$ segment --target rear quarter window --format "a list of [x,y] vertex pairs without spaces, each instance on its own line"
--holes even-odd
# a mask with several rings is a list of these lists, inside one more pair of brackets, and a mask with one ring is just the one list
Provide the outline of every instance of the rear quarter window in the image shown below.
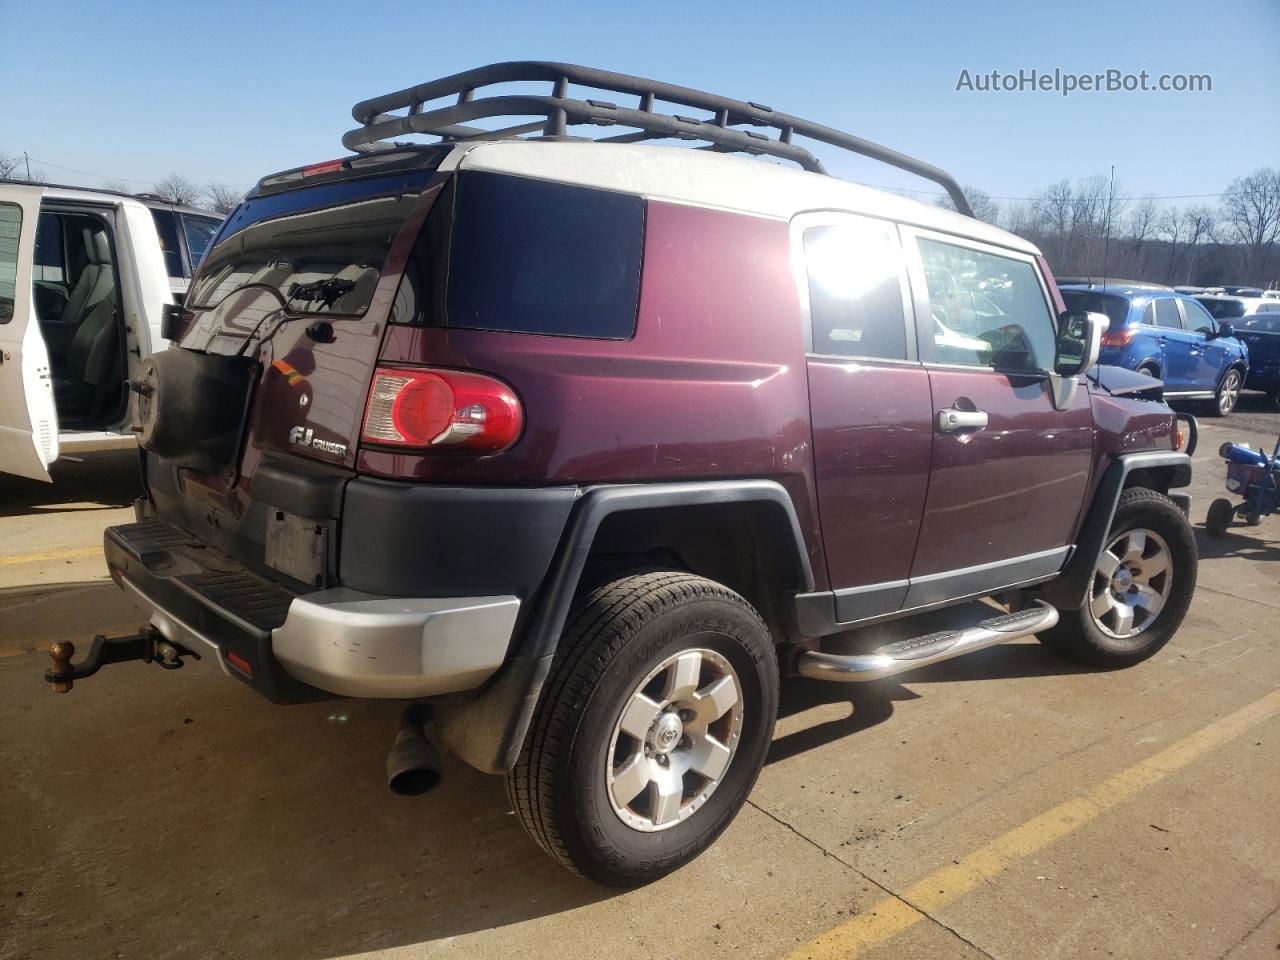
[[[644,226],[644,201],[640,197],[556,183],[483,172],[461,172],[438,202],[419,241],[398,302],[396,320],[479,330],[604,339],[627,339],[634,335],[638,305]],[[441,260],[448,262],[443,297],[429,295],[441,286]]]

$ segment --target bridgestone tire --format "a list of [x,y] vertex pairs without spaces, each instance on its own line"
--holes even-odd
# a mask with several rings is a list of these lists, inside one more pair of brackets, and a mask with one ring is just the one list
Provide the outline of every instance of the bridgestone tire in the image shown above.
[[1150,624],[1128,638],[1117,638],[1101,630],[1089,608],[1095,585],[1093,576],[1081,607],[1062,611],[1057,626],[1038,635],[1041,642],[1063,656],[1086,665],[1103,668],[1118,668],[1133,665],[1150,657],[1162,648],[1176,632],[1185,617],[1195,590],[1198,566],[1198,556],[1193,532],[1187,520],[1171,500],[1159,492],[1145,488],[1132,488],[1122,492],[1104,548],[1123,532],[1142,529],[1156,533],[1167,545],[1171,560],[1172,581],[1163,607]]
[[[627,576],[600,587],[581,597],[569,617],[519,759],[506,781],[509,800],[526,832],[547,854],[571,871],[607,886],[630,887],[653,881],[686,864],[713,843],[742,807],[761,769],[772,738],[778,699],[778,663],[770,634],[751,604],[721,584],[684,572],[670,571]],[[626,824],[612,802],[609,775],[614,768],[615,726],[644,679],[678,651],[709,649],[731,667],[740,688],[741,720],[735,750],[708,797],[685,818],[652,833]]]

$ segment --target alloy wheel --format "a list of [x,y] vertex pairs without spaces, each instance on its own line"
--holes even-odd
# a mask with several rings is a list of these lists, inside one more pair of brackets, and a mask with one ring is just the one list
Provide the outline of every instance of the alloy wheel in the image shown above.
[[743,722],[741,681],[727,659],[710,649],[685,649],[666,658],[633,690],[614,725],[606,774],[609,799],[615,813],[626,825],[643,832],[663,831],[685,820],[707,802],[727,773],[739,741]]
[[1240,374],[1235,370],[1229,370],[1225,376],[1218,394],[1218,410],[1221,415],[1226,415],[1232,412],[1238,401],[1241,390]]
[[1095,567],[1089,607],[1093,621],[1104,634],[1117,639],[1130,639],[1145,630],[1155,622],[1170,595],[1173,582],[1172,557],[1168,544],[1156,532],[1146,529],[1133,529],[1117,535],[1101,553]]

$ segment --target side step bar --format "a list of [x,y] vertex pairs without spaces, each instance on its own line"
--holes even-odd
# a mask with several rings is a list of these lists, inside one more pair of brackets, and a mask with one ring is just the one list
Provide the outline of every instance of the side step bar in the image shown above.
[[844,655],[805,650],[797,659],[797,670],[800,675],[814,679],[841,682],[858,682],[875,680],[953,658],[974,651],[1029,635],[1053,627],[1058,621],[1058,610],[1038,599],[1032,607],[1022,611],[991,617],[972,627],[942,631],[887,644],[867,653]]

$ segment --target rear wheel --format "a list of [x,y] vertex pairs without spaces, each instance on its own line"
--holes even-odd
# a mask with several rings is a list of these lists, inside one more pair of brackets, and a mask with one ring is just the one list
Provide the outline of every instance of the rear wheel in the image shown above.
[[1239,370],[1233,368],[1227,371],[1217,389],[1212,405],[1211,412],[1214,416],[1225,417],[1233,411],[1238,402],[1242,387],[1242,378]]
[[1134,488],[1122,492],[1111,529],[1097,558],[1083,604],[1075,610],[1062,611],[1058,625],[1038,636],[1045,644],[1066,657],[1094,666],[1111,668],[1131,665],[1150,657],[1168,642],[1184,619],[1195,588],[1198,562],[1193,533],[1188,522],[1172,501],[1155,490]]
[[521,756],[507,780],[508,796],[527,833],[560,864],[594,881],[611,886],[633,886],[659,878],[691,860],[712,843],[738,812],[759,774],[770,742],[777,708],[778,670],[772,639],[757,613],[743,598],[720,584],[683,572],[661,572],[625,577],[592,591],[580,601],[561,640]]
[[1156,379],[1161,379],[1158,370],[1153,366],[1148,364],[1139,367],[1136,372],[1141,373]]

